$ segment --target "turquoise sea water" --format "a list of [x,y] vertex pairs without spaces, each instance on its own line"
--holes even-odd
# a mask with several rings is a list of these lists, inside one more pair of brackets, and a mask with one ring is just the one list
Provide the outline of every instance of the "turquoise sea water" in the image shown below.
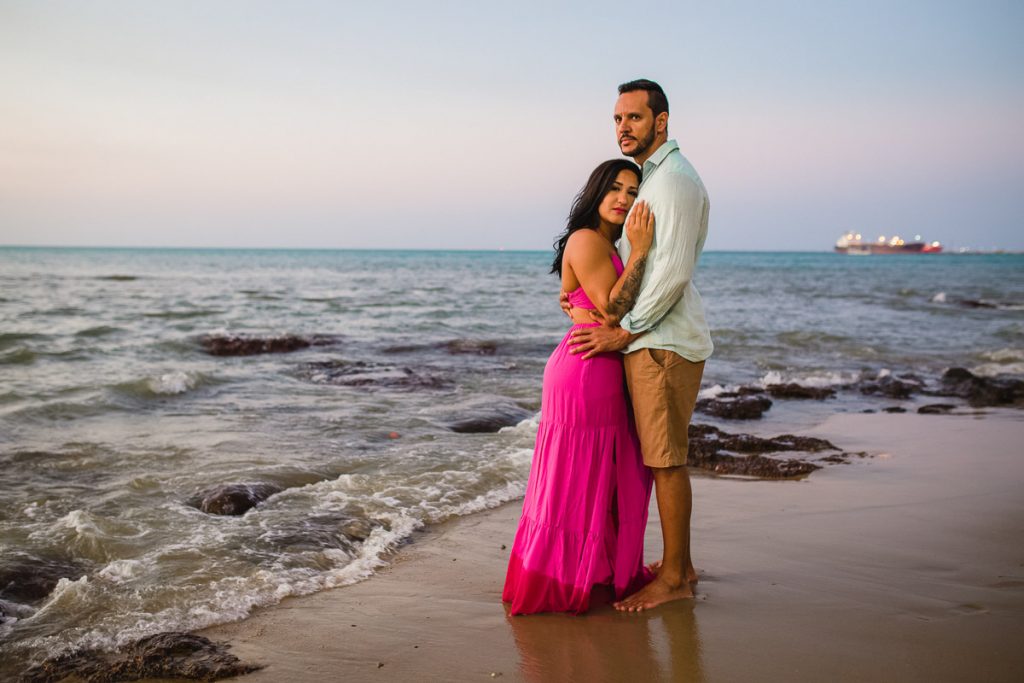
[[[37,601],[0,601],[0,674],[39,656],[85,645],[112,646],[155,631],[193,628],[242,617],[257,605],[366,578],[420,527],[512,500],[523,493],[535,428],[533,417],[495,434],[461,434],[447,428],[451,421],[501,408],[536,415],[544,362],[566,329],[547,252],[459,252],[0,248],[0,574],[19,563],[46,560],[74,567],[74,576]],[[717,347],[705,374],[705,388],[784,381],[837,385],[889,371],[935,378],[952,365],[989,375],[1024,375],[1024,255],[847,256],[828,253],[711,253],[704,254],[697,277]],[[244,517],[214,517],[188,506],[188,498],[218,483],[271,482],[284,490]],[[783,431],[808,425],[831,411],[876,408],[893,402],[847,392],[826,403],[777,402],[761,423],[727,428]],[[210,357],[199,343],[204,334],[316,335],[322,343],[293,353],[235,357]]]

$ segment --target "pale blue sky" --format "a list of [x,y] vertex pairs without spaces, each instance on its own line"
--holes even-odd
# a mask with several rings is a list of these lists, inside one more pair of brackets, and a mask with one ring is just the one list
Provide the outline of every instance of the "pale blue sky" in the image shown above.
[[545,249],[560,230],[573,196],[597,162],[618,156],[611,119],[618,83],[640,76],[659,80],[671,98],[670,132],[704,177],[713,202],[708,249],[829,249],[840,233],[924,235],[952,246],[1024,248],[1024,2],[556,3],[380,2],[373,5],[332,2],[0,2],[0,244]]

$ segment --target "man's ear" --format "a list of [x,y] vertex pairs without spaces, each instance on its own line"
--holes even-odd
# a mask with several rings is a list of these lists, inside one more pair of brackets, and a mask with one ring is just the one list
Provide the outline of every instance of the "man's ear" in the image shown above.
[[662,133],[667,131],[667,124],[669,116],[667,112],[663,112],[656,117],[656,133]]

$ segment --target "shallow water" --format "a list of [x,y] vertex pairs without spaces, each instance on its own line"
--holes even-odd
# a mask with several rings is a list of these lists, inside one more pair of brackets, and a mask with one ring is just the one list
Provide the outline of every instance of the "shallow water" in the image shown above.
[[[366,578],[420,527],[522,496],[536,427],[531,418],[495,434],[459,434],[446,427],[453,420],[502,408],[536,414],[544,362],[566,329],[547,253],[72,249],[0,248],[0,578],[15,565],[46,560],[67,565],[78,580],[64,580],[45,598],[0,604],[2,666],[84,645],[112,646],[159,630],[196,628],[245,616],[254,606]],[[948,366],[964,366],[983,374],[1024,375],[1024,256],[914,256],[852,257],[830,254],[707,253],[697,276],[717,346],[705,374],[705,387],[781,381],[836,385],[889,370],[935,378]],[[189,498],[219,483],[271,482],[284,490],[241,518],[206,515],[188,504]],[[893,403],[853,393],[827,402],[777,402],[761,423],[727,428],[781,431],[812,424],[825,414]],[[199,340],[214,333],[319,336],[318,345],[291,353],[233,357],[208,356]]]

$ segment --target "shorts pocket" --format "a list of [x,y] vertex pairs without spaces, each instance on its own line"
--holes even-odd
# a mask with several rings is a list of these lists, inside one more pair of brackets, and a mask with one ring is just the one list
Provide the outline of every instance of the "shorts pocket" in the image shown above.
[[662,369],[666,369],[678,363],[681,359],[678,355],[671,351],[663,349],[647,348],[645,350],[653,363]]

